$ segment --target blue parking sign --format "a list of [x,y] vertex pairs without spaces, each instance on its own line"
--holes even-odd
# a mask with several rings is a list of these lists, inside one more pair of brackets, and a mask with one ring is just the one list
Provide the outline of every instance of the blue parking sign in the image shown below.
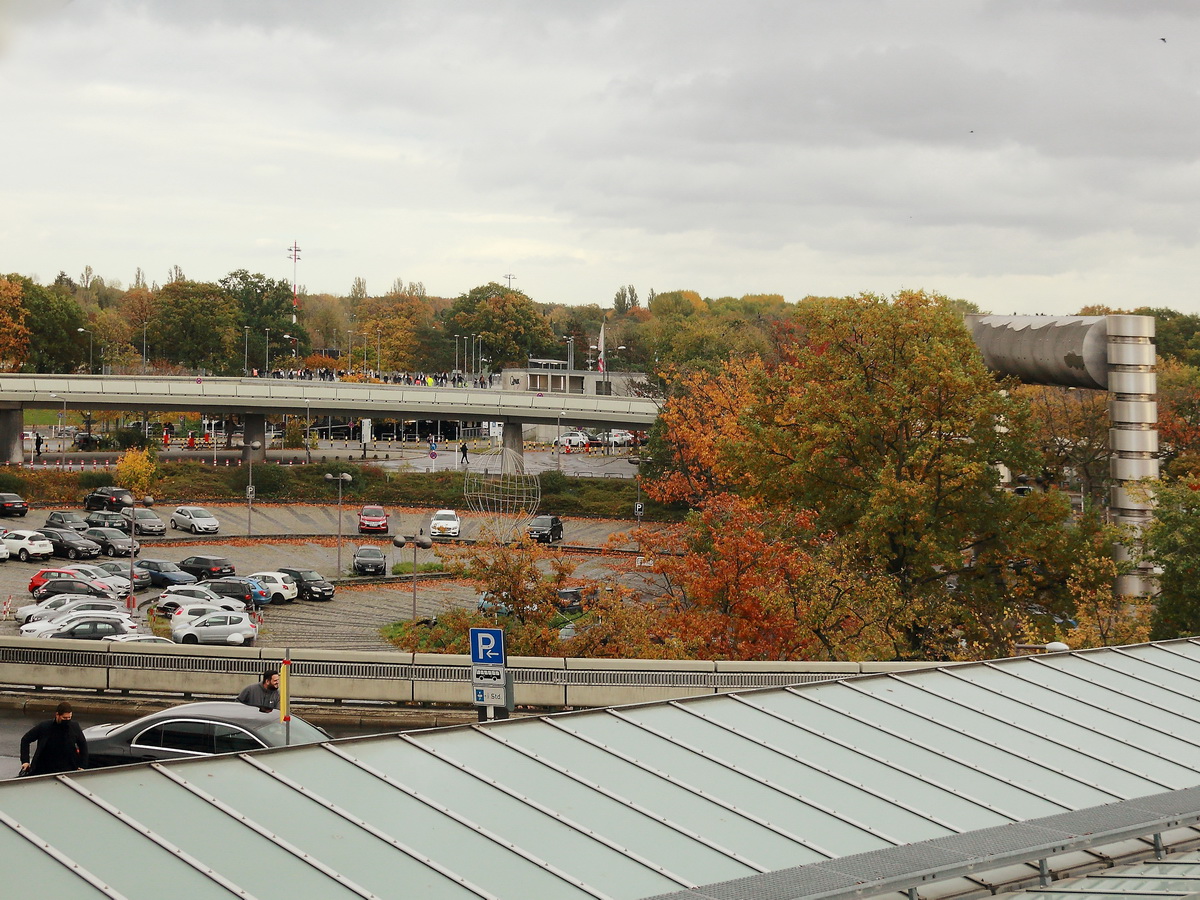
[[470,636],[471,658],[473,664],[484,665],[506,665],[504,642],[504,631],[500,628],[470,628]]

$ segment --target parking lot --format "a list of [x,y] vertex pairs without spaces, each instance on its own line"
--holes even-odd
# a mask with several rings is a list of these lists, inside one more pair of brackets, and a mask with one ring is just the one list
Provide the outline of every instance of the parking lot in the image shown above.
[[[142,557],[177,561],[192,554],[217,554],[230,558],[239,574],[268,571],[284,566],[312,568],[333,580],[338,569],[338,510],[336,505],[269,504],[255,505],[249,531],[246,505],[209,505],[222,524],[219,537],[198,538],[169,530],[165,538],[140,538]],[[258,644],[274,647],[379,650],[391,647],[377,633],[380,627],[413,615],[412,582],[406,578],[383,584],[362,584],[347,578],[337,582],[337,595],[331,603],[298,602],[265,608]],[[416,617],[433,617],[450,608],[474,606],[477,593],[474,585],[455,579],[417,579]],[[412,562],[412,547],[393,548],[390,536],[357,535],[357,508],[344,507],[341,514],[341,568],[347,571],[354,547],[368,542],[381,546],[391,562]],[[30,601],[28,579],[44,565],[40,562],[0,561],[0,602],[10,601],[13,609]],[[630,528],[631,522],[567,520],[565,544],[598,548],[615,532]],[[624,572],[632,575],[633,559],[625,557],[611,558],[588,555],[579,559],[578,577],[600,579]],[[433,510],[391,510],[390,533],[410,535],[427,526]],[[0,528],[39,528],[50,510],[33,509],[27,516],[0,520]],[[478,533],[480,522],[469,514],[463,514],[463,538],[471,539]],[[16,636],[18,627],[10,616],[0,620],[0,636]],[[153,587],[137,594],[142,609],[161,592]],[[435,560],[438,548],[417,551],[417,564]],[[165,521],[172,507],[155,508]],[[69,564],[66,560],[56,559],[50,565]]]

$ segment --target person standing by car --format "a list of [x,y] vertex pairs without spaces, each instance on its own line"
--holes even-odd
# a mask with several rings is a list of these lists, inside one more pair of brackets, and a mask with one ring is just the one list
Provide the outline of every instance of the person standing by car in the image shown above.
[[[88,753],[86,740],[80,727],[73,719],[72,707],[68,701],[58,703],[54,718],[37,724],[22,737],[20,747],[21,773],[27,775],[38,775],[72,771],[85,768],[88,762]],[[30,761],[30,744],[37,743],[37,748]]]
[[242,690],[237,696],[237,702],[256,707],[264,711],[279,708],[279,694],[280,676],[278,670],[274,668],[267,668],[263,674],[261,683],[249,685]]

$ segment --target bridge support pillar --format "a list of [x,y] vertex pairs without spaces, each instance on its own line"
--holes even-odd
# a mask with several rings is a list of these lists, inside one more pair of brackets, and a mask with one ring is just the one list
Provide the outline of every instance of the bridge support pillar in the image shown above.
[[[244,416],[242,461],[258,463],[265,461],[267,444],[265,414],[246,414]],[[257,440],[261,446],[259,450],[253,450],[251,444]]]
[[23,463],[23,444],[21,435],[23,430],[23,408],[15,403],[11,408],[0,408],[0,463]]
[[[503,425],[502,438],[502,445],[503,449],[512,451],[523,461],[523,423],[506,421]],[[507,471],[510,457],[505,453],[505,474],[517,474]]]

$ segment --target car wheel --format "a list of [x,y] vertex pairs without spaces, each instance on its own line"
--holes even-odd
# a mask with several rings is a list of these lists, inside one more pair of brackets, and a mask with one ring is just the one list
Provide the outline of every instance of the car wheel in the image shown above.
[[21,512],[17,514],[21,517],[25,517],[27,513],[24,511]]
[[178,526],[175,520],[171,518],[170,523],[170,525],[173,530],[177,530]]
[[69,559],[74,560],[78,559],[78,551],[72,548],[73,549],[69,549],[67,555]]
[[193,525],[191,531],[192,529],[192,533],[198,535],[200,532],[199,526],[195,525]]
[[282,595],[278,593],[276,593],[271,596],[271,603],[274,604],[283,603],[284,599]]
[[25,562],[29,561],[29,553],[25,548],[21,548],[18,553],[18,557],[20,561]]
[[197,636],[193,634],[183,635],[182,643],[187,644],[198,644],[199,642]]

